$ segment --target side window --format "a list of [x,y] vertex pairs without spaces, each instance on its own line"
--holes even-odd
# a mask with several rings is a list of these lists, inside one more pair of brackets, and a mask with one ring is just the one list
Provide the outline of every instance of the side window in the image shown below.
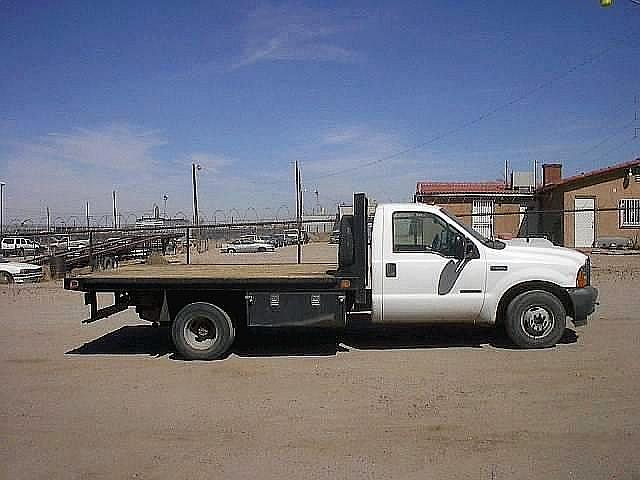
[[393,215],[393,252],[436,252],[445,255],[449,255],[453,237],[455,237],[455,233],[451,227],[438,217],[430,213],[422,212],[395,212]]
[[5,243],[9,245],[13,245],[14,243],[14,239],[7,239],[6,238]]

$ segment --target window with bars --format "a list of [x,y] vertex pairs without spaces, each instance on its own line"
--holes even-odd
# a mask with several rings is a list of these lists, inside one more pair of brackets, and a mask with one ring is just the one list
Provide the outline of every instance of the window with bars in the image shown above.
[[620,227],[640,227],[640,199],[621,199],[619,203],[620,212],[619,210],[620,219]]

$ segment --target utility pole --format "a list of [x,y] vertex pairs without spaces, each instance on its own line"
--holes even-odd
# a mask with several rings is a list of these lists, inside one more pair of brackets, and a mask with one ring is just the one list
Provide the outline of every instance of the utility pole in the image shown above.
[[50,254],[51,252],[51,241],[50,216],[50,210],[48,206],[46,207],[47,219],[47,253]]
[[297,231],[297,263],[300,264],[301,262],[301,241],[302,219],[302,188],[300,172],[297,159],[295,162],[295,171],[296,193],[296,209]]
[[90,229],[90,205],[88,200],[86,203],[86,215],[87,229]]
[[3,219],[4,201],[3,196],[4,188],[6,184],[4,182],[0,182],[0,240],[2,239],[3,235],[3,227],[4,219]]
[[113,196],[113,216],[114,228],[118,229],[118,225],[117,218],[118,218],[117,211],[117,207],[116,190],[113,190],[112,194]]
[[[201,165],[194,163],[192,163],[192,172],[193,194],[193,203],[194,215],[193,224],[197,226],[199,223],[198,202],[197,187],[197,180],[196,171],[201,169]],[[199,251],[200,247],[199,239],[201,231],[197,228],[194,233],[194,239],[198,239],[197,247]],[[186,247],[189,249],[189,245]]]
[[195,163],[192,163],[192,173],[193,195],[193,212],[194,210],[193,223],[194,225],[198,225],[199,221],[198,208],[197,183],[196,170],[201,170],[201,166]]

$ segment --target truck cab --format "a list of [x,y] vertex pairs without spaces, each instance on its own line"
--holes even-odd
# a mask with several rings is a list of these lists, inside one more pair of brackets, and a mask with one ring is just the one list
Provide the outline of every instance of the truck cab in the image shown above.
[[590,262],[587,256],[574,250],[555,246],[550,242],[521,239],[506,241],[485,238],[446,210],[436,206],[416,203],[379,205],[375,213],[371,246],[371,299],[372,321],[380,324],[433,323],[503,324],[516,344],[526,347],[543,347],[555,344],[563,334],[567,315],[571,317],[575,325],[584,325],[588,315],[594,311],[598,291],[590,285]]

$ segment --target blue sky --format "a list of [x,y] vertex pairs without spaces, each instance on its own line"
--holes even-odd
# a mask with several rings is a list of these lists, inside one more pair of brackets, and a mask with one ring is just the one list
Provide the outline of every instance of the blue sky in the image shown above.
[[530,169],[532,161],[563,163],[566,175],[640,157],[640,140],[633,138],[640,98],[640,7],[627,0],[618,0],[611,9],[600,8],[597,0],[536,1],[296,2],[124,2],[31,2],[22,0],[0,2],[0,180],[6,181],[6,216],[15,218],[40,216],[47,205],[60,217],[82,212],[85,201],[90,201],[95,213],[110,211],[110,190],[118,189],[121,211],[143,213],[168,194],[168,212],[190,211],[190,164],[201,163],[200,198],[203,214],[212,218],[215,210],[256,208],[262,215],[294,203],[292,161],[301,161],[308,206],[315,204],[314,191],[326,209],[349,199],[353,191],[366,191],[381,202],[410,200],[418,180],[493,180],[502,176],[506,158],[518,170]]

